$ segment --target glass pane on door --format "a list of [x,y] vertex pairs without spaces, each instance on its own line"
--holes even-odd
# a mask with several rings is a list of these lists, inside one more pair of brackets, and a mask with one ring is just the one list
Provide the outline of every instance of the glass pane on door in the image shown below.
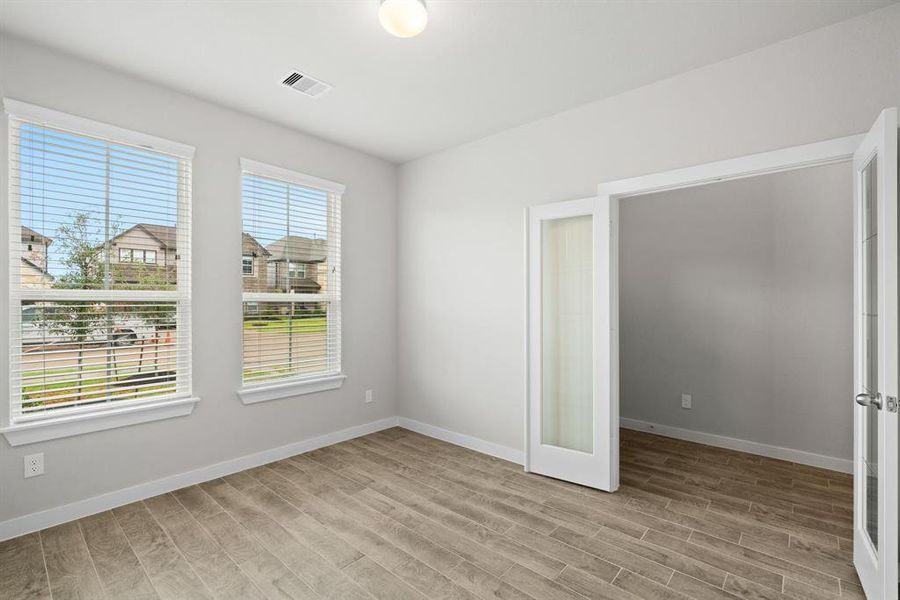
[[542,323],[542,370],[541,441],[545,444],[589,453],[593,453],[593,323],[593,216],[586,215],[543,221],[541,241]]
[[[877,280],[878,264],[877,161],[873,158],[862,171],[861,184],[861,193],[864,213],[862,217],[862,284],[863,296],[862,309],[863,361],[862,376],[864,391],[874,397],[878,394],[878,313]],[[866,531],[874,548],[878,548],[878,435],[879,409],[873,405],[864,408],[863,431],[863,466],[865,474],[864,494],[866,500],[862,503],[863,517]]]

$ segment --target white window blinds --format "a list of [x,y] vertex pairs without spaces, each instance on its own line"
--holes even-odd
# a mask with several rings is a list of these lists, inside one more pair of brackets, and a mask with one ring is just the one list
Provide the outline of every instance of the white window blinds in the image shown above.
[[247,160],[242,160],[242,255],[245,266],[248,256],[253,259],[251,272],[243,265],[243,382],[245,387],[277,382],[312,380],[341,373],[340,209],[343,186],[326,181]]
[[190,201],[192,148],[16,102],[9,112],[10,167],[9,172],[10,372],[11,424],[190,396]]

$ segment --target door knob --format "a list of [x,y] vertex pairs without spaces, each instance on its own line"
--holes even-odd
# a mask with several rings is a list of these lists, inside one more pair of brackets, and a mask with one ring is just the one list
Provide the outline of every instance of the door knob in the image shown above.
[[855,399],[856,403],[864,407],[873,406],[880,410],[882,407],[882,402],[880,393],[872,394],[865,392],[856,395]]

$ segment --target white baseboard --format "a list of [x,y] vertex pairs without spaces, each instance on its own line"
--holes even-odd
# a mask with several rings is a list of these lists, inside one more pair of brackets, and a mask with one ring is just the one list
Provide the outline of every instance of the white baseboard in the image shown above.
[[149,482],[8,520],[0,523],[0,541],[20,536],[164,493],[286,458],[295,455],[393,427],[398,425],[398,417],[390,417],[267,450]]
[[754,454],[832,470],[847,473],[853,473],[853,465],[851,460],[827,456],[813,453],[740,439],[626,418],[620,418],[620,426],[627,429],[656,433],[663,436]]
[[499,458],[519,464],[524,464],[524,451],[487,441],[464,434],[448,430],[404,417],[399,417],[398,422],[399,426],[421,434],[474,450],[478,452]]

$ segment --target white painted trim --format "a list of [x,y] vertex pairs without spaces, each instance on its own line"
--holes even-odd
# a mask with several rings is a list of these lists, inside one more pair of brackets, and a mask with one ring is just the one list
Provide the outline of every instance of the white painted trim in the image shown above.
[[736,179],[758,175],[851,160],[864,135],[856,135],[803,145],[683,168],[598,184],[598,195],[607,195],[619,198],[628,196],[689,187],[720,181]]
[[524,451],[484,440],[475,437],[441,428],[404,417],[398,417],[398,426],[408,429],[415,432],[489,455],[519,464],[524,464]]
[[0,523],[0,541],[16,537],[154,496],[272,462],[396,426],[398,422],[397,417],[390,417],[324,435],[215,464],[87,499],[8,520]]
[[333,193],[340,195],[344,193],[346,186],[342,184],[281,167],[271,165],[245,158],[240,158],[240,164],[242,171],[253,174],[271,178]]
[[0,430],[11,446],[17,446],[132,425],[177,417],[190,415],[200,398],[194,397],[128,405],[99,411],[79,413],[14,424]]
[[633,430],[654,433],[667,437],[719,447],[797,463],[847,473],[853,473],[853,465],[852,460],[822,455],[804,451],[735,438],[642,421],[623,417],[619,420],[622,428]]
[[295,396],[337,389],[341,387],[346,378],[344,374],[336,375],[299,381],[292,381],[283,383],[244,387],[236,391],[244,405]]
[[16,118],[69,131],[106,139],[113,142],[150,148],[155,151],[187,159],[193,159],[195,148],[189,145],[77,116],[47,108],[8,98],[3,98],[3,105],[6,113]]

